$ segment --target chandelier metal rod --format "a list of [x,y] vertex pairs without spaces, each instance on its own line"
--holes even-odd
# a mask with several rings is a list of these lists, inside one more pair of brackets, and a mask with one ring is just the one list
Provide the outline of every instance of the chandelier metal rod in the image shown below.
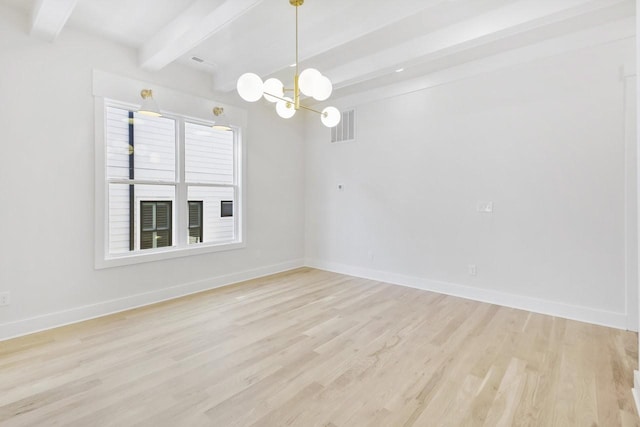
[[296,48],[295,63],[296,65],[295,70],[295,74],[298,75],[299,73],[299,51],[298,30],[298,10],[299,6],[297,4],[295,7],[296,15],[295,36]]
[[296,20],[295,30],[296,54],[295,62],[296,64],[296,69],[294,79],[294,107],[296,111],[301,108],[300,100],[299,77],[299,51],[298,28],[298,12],[299,4],[297,3],[295,4]]
[[[263,92],[267,95],[282,101],[284,101],[288,103],[292,103],[293,102],[289,99],[284,98],[273,94],[268,92]],[[317,113],[321,115],[326,116],[326,114],[322,112],[309,107],[303,105],[299,105],[299,109],[300,108]]]

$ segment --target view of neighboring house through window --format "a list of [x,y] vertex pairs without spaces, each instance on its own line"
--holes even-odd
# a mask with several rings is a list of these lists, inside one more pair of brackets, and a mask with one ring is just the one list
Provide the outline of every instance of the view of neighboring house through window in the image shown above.
[[145,249],[172,246],[172,202],[168,201],[143,201],[140,205],[140,248]]
[[203,218],[203,201],[189,201],[189,242],[190,244],[202,242],[203,232],[202,220]]
[[229,214],[225,204],[232,206],[238,195],[238,159],[234,132],[212,129],[211,124],[199,123],[179,116],[163,117],[150,117],[106,102],[106,168],[108,235],[108,253],[112,255],[124,255],[138,251],[172,247],[177,249],[197,245],[239,243],[238,218]]
[[201,241],[206,243],[233,240],[236,233],[236,222],[233,217],[224,217],[221,206],[221,201],[225,200],[234,201],[236,196],[236,170],[235,153],[233,140],[230,136],[231,132],[217,131],[212,132],[211,126],[187,122],[185,126],[185,180],[187,184],[187,198],[191,201],[201,201],[202,227]]
[[224,217],[232,217],[233,215],[233,201],[221,201],[221,216]]

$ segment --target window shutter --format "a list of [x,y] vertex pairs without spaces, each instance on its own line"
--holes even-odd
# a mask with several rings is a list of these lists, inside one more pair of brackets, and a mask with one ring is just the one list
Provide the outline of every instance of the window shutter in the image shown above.
[[141,227],[142,231],[151,231],[155,229],[154,222],[154,211],[155,203],[143,202],[141,204]]
[[170,203],[164,202],[158,202],[156,206],[156,230],[166,230],[170,228],[171,212],[171,207]]
[[140,219],[141,223],[140,240],[140,248],[143,249],[172,246],[172,202],[162,201],[148,201],[140,203]]
[[191,201],[188,203],[189,213],[189,222],[188,226],[189,238],[189,242],[190,244],[203,242],[203,201]]
[[201,202],[189,202],[189,227],[191,228],[200,226],[201,210],[200,212]]
[[166,247],[171,246],[171,231],[169,230],[160,230],[155,233],[156,234],[155,239],[156,237],[156,247]]

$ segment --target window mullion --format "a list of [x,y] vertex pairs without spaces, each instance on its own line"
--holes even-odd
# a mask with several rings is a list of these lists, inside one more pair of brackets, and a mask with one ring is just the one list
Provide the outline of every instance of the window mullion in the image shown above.
[[176,167],[177,175],[176,197],[177,201],[175,209],[176,213],[176,228],[174,231],[175,240],[178,246],[187,246],[188,242],[188,205],[187,201],[188,195],[188,191],[185,178],[185,121],[181,119],[176,121],[177,129],[177,146]]
[[235,229],[234,238],[236,240],[241,240],[243,239],[241,227],[242,203],[242,196],[240,190],[241,177],[240,172],[241,168],[240,164],[240,160],[242,156],[240,144],[238,142],[239,135],[237,130],[234,130],[233,135],[233,172],[234,180],[233,178],[234,190],[234,231]]

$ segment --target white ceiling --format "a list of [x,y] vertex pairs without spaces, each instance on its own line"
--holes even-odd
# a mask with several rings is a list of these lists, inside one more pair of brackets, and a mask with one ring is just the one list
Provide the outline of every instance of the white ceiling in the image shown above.
[[[307,0],[299,10],[300,67],[316,67],[331,79],[337,91],[347,94],[441,70],[489,55],[493,55],[578,31],[617,21],[635,15],[635,0]],[[293,72],[289,65],[295,61],[295,8],[286,0],[0,0],[0,2],[22,10],[31,16],[31,34],[53,41],[67,26],[93,32],[138,49],[141,66],[155,71],[175,61],[212,73],[214,90],[225,92],[233,90],[238,77],[245,72],[252,71],[264,77],[278,75],[287,85],[291,83]],[[194,62],[193,57],[202,58],[203,63]],[[406,69],[401,74],[394,71],[400,68]]]

